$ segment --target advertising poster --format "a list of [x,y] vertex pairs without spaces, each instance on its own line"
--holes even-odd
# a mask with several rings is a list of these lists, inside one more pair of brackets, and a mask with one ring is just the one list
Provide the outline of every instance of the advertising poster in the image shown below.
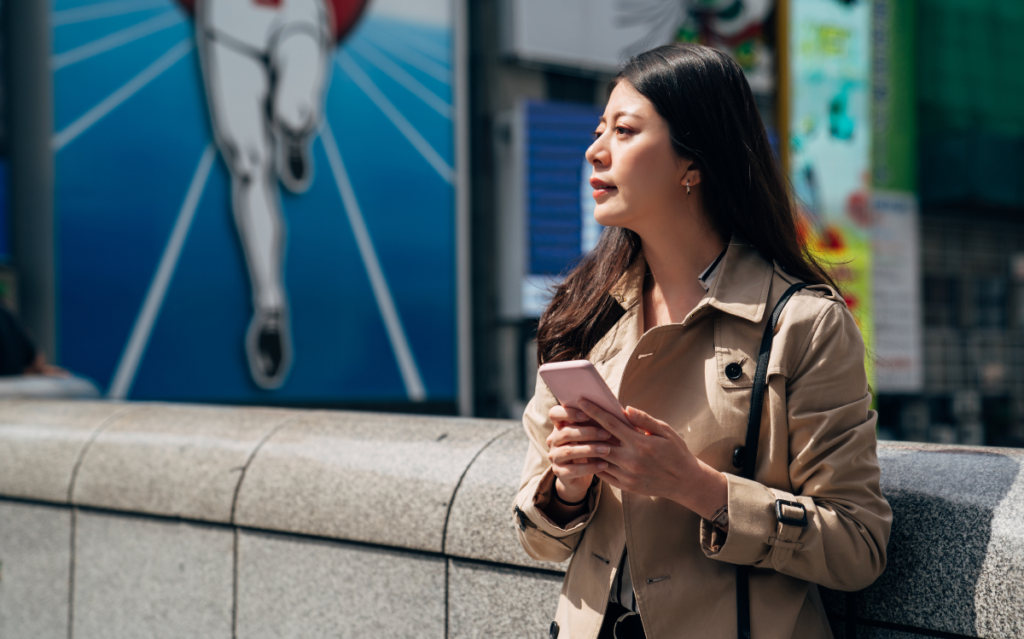
[[909,0],[872,0],[872,118],[873,124],[872,163],[874,243],[873,247],[874,339],[877,364],[876,384],[878,392],[917,393],[924,388],[919,231],[917,209],[917,143],[915,73],[915,3]]
[[[671,20],[665,21],[660,15],[657,20],[659,29],[668,29],[672,41],[697,43],[716,48],[730,55],[743,68],[753,93],[770,94],[774,92],[776,79],[775,66],[774,36],[769,22],[775,10],[776,0],[693,0],[683,3],[660,0],[663,11],[675,10]],[[636,0],[619,0],[625,13]]]
[[522,114],[525,120],[525,190],[528,195],[526,203],[526,252],[525,277],[522,284],[523,314],[528,317],[539,317],[549,302],[554,287],[577,260],[595,246],[603,228],[594,220],[593,213],[595,205],[589,180],[593,170],[585,157],[586,150],[593,142],[593,130],[604,110],[589,105],[530,101],[522,105]]
[[731,55],[744,68],[754,93],[772,93],[775,85],[775,56],[769,24],[777,0],[566,0],[503,0],[504,47],[507,53],[522,61],[561,66],[614,75],[620,64],[631,56],[651,48],[674,42],[694,42],[717,48]]
[[903,192],[874,191],[872,195],[872,209],[874,217],[873,276],[876,375],[877,389],[884,392],[914,393],[922,390],[924,383],[924,369],[922,361],[922,341],[919,228],[916,196]]
[[52,12],[59,338],[63,363],[117,398],[272,403],[456,401],[456,183],[453,102],[453,16],[445,0],[57,0]]
[[870,192],[871,180],[871,123],[869,116],[871,78],[870,55],[870,3],[866,0],[789,0],[789,57],[790,63],[789,116],[789,170],[802,212],[803,227],[812,250],[830,267],[863,334],[869,354],[867,360],[869,380],[873,380],[872,347],[872,229]]

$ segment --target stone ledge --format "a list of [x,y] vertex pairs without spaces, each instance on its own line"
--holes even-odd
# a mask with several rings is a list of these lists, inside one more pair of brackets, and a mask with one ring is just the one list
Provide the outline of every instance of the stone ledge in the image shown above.
[[530,567],[565,571],[569,561],[561,563],[540,562],[532,559],[524,552],[519,542],[515,522],[512,516],[512,506],[518,487],[529,440],[521,427],[515,427],[496,440],[480,454],[466,473],[453,503],[449,519],[445,552],[452,556]]
[[458,482],[476,455],[489,443],[510,428],[507,422],[482,420],[324,411],[296,412],[296,417],[267,440],[251,462],[239,491],[234,523],[247,527],[436,552],[442,552],[448,513]]
[[255,408],[245,409],[165,404],[142,404],[131,412],[115,416],[85,451],[73,488],[72,504],[230,524],[237,487],[247,463],[261,441],[277,427],[296,415],[294,411]]
[[[528,443],[518,422],[360,413],[93,402],[0,400],[0,498],[51,502],[237,526],[426,552],[449,558],[482,561],[475,570],[518,570],[522,567],[564,571],[565,565],[533,562],[520,550],[509,512]],[[822,592],[827,609],[841,616],[851,608],[858,619],[885,626],[973,637],[1022,637],[1024,626],[1024,450],[899,443],[879,444],[883,491],[896,512],[887,570],[877,583],[848,600],[844,593]]]
[[98,429],[114,416],[137,409],[134,405],[109,402],[8,399],[0,402],[0,495],[60,503],[68,503],[74,470],[86,446]]
[[[852,596],[856,618],[967,636],[1016,638],[1024,636],[1024,472],[1024,450],[886,442],[878,445],[882,474],[881,489],[894,510],[894,523],[888,549],[888,568],[874,585]],[[823,598],[831,613],[846,614],[846,594],[823,592]]]

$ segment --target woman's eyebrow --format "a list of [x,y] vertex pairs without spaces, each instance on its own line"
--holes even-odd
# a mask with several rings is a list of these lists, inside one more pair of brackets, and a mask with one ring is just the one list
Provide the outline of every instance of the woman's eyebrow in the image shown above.
[[[641,119],[643,118],[634,111],[619,110],[610,117],[613,122],[622,116],[632,116]],[[605,123],[606,119],[603,114],[599,119],[599,123]]]

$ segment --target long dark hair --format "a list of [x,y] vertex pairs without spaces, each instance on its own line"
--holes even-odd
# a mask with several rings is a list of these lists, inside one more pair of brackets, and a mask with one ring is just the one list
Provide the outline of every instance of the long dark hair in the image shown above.
[[[811,284],[836,284],[818,261],[801,246],[788,183],[771,148],[766,131],[741,67],[727,55],[708,47],[689,43],[662,46],[639,54],[627,62],[611,86],[624,81],[650,101],[668,126],[675,154],[698,164],[703,203],[710,225],[725,242],[738,233],[768,260],[776,260],[792,275]],[[584,358],[607,329],[608,318],[616,302],[607,294],[640,253],[641,242],[636,232],[611,226],[604,230],[596,247],[582,259],[555,290],[552,301],[540,319],[537,332],[538,358],[540,363]]]

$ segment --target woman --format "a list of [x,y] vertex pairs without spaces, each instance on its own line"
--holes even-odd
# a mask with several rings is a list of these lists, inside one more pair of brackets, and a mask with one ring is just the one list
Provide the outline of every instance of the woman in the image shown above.
[[[591,639],[597,637],[701,638],[735,637],[744,606],[737,603],[738,566],[749,566],[749,621],[754,639],[831,637],[815,583],[843,591],[865,588],[883,571],[892,512],[880,492],[875,432],[860,332],[831,279],[798,242],[793,206],[742,70],[728,56],[703,46],[677,44],[650,50],[629,61],[616,80],[586,159],[592,164],[596,220],[607,228],[596,248],[564,280],[538,325],[540,363],[586,358],[598,369],[627,411],[615,416],[589,404],[567,412],[540,380],[523,420],[531,442],[515,507],[522,544],[531,557],[552,562],[571,558],[551,636]],[[753,480],[740,476],[758,350],[772,311],[787,289],[800,281],[809,285],[789,298],[773,334]]]

